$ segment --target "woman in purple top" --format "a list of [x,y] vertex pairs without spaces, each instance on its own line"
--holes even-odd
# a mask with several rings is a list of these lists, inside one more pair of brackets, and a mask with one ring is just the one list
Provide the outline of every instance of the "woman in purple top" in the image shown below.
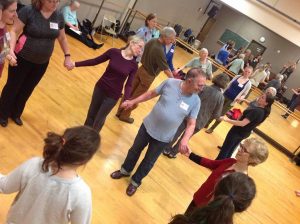
[[104,73],[95,86],[91,102],[85,123],[85,125],[89,126],[100,132],[107,116],[116,104],[122,93],[123,86],[126,79],[127,79],[124,90],[124,99],[129,99],[131,92],[133,78],[138,68],[136,61],[136,57],[140,55],[144,46],[144,41],[139,37],[133,36],[126,47],[122,49],[111,48],[103,54],[93,59],[74,63],[74,67],[90,66],[94,66],[109,60],[109,63]]

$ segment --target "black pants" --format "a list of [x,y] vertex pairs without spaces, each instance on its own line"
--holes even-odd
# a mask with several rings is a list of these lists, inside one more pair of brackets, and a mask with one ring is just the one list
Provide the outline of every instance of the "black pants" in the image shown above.
[[70,27],[66,25],[65,28],[65,32],[69,35],[83,43],[87,46],[94,49],[98,46],[95,45],[97,45],[93,40],[88,38],[88,36],[84,34],[78,34],[70,29]]
[[93,95],[85,123],[84,125],[86,125],[91,127],[97,131],[100,132],[103,126],[107,116],[111,111],[116,104],[118,100],[109,97],[103,92],[101,88],[96,85],[94,89]]
[[8,117],[16,118],[21,117],[27,101],[31,95],[34,89],[37,85],[45,73],[48,66],[49,62],[42,64],[38,64],[32,63],[26,60],[19,56],[17,59],[18,65],[13,67],[9,65],[8,72],[8,76],[7,81],[2,91],[0,102],[0,115],[2,119],[8,119]]
[[244,133],[242,134],[236,131],[232,128],[231,128],[228,133],[225,139],[219,154],[218,155],[216,159],[217,160],[221,160],[226,158],[230,158],[233,153],[235,149],[239,144],[242,140],[250,136],[251,133]]

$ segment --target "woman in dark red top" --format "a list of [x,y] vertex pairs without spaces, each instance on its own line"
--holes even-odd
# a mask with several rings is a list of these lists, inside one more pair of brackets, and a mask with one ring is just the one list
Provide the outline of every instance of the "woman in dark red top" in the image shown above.
[[266,144],[262,140],[255,138],[250,138],[245,140],[241,143],[235,158],[230,158],[222,160],[211,160],[197,155],[192,152],[191,151],[185,154],[191,160],[198,164],[207,168],[211,170],[212,172],[208,178],[195,193],[192,201],[184,214],[189,214],[195,210],[195,208],[200,207],[207,205],[212,198],[214,191],[216,185],[220,179],[232,172],[237,172],[248,173],[248,166],[255,166],[263,162],[267,159],[268,155],[268,149]]
[[140,38],[134,35],[131,39],[128,45],[123,49],[111,48],[103,54],[93,59],[88,60],[75,63],[74,67],[93,66],[109,60],[109,63],[104,73],[95,86],[91,102],[85,123],[85,125],[89,126],[100,132],[108,115],[117,102],[122,93],[123,86],[126,79],[127,79],[124,91],[124,99],[129,99],[131,91],[133,78],[138,68],[136,61],[136,57],[140,55],[144,46],[144,41]]

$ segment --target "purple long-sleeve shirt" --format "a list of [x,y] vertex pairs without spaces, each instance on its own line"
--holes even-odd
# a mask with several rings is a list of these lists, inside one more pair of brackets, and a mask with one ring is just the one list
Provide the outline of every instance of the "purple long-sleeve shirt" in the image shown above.
[[106,61],[109,60],[109,63],[104,73],[101,77],[96,84],[104,91],[107,96],[112,98],[118,100],[121,95],[124,83],[127,78],[125,86],[124,95],[125,100],[130,98],[131,91],[132,87],[132,83],[135,74],[138,68],[135,58],[128,60],[123,57],[120,49],[112,48],[107,51],[101,55],[93,59],[85,60],[87,61],[76,62],[75,65],[77,67],[88,66],[92,66],[97,65]]

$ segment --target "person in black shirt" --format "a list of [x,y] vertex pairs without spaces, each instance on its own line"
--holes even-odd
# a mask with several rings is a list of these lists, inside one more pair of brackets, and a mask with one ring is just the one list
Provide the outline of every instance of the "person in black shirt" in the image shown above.
[[243,113],[239,120],[232,120],[223,115],[220,119],[229,123],[233,124],[232,128],[229,131],[225,139],[220,152],[216,159],[217,160],[225,159],[226,158],[230,158],[234,150],[242,140],[250,136],[252,130],[262,123],[269,115],[271,111],[271,106],[274,101],[274,96],[269,93],[263,93],[257,100],[256,107],[248,107]]

